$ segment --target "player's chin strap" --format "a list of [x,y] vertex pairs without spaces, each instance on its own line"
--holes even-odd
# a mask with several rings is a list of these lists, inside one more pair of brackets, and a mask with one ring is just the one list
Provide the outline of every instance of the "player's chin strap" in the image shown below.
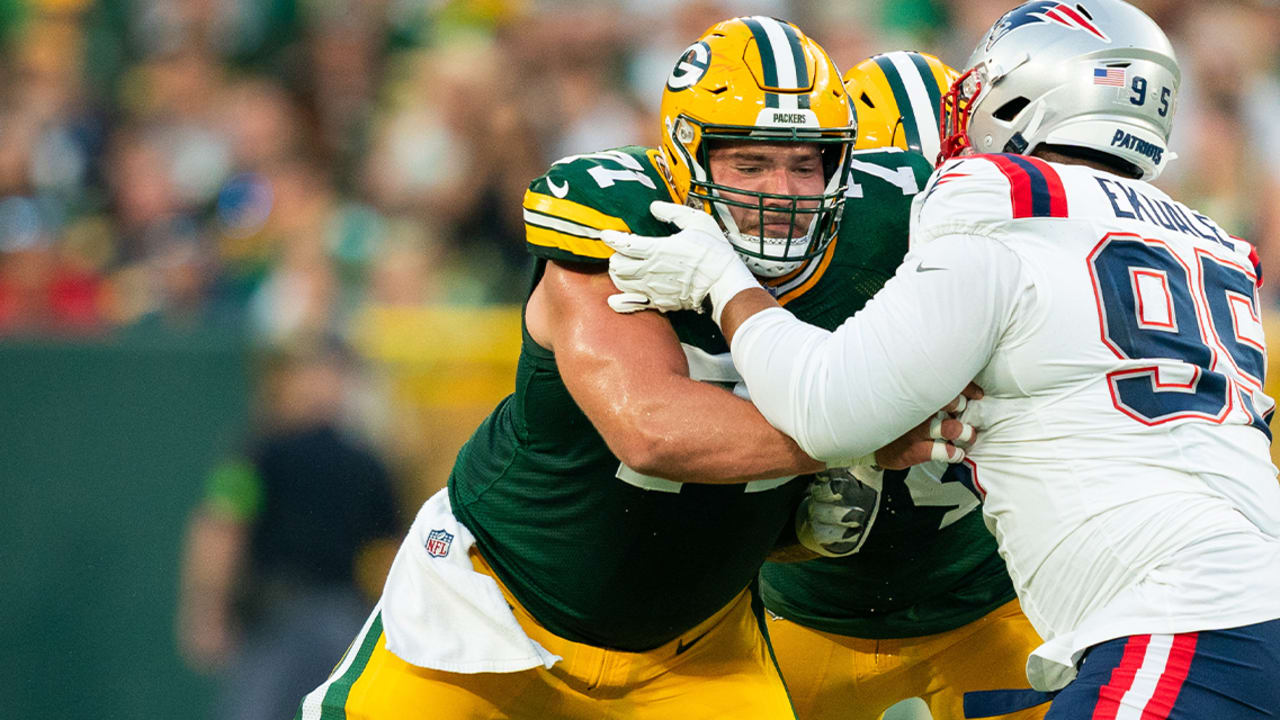
[[963,701],[964,717],[971,719],[993,717],[1010,714],[1052,701],[1058,692],[1045,692],[1028,689],[1009,689],[1005,690],[965,691]]

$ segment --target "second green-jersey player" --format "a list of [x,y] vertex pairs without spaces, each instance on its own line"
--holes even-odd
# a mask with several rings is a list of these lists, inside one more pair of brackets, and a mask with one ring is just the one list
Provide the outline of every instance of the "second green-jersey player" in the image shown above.
[[[886,471],[880,509],[867,541],[857,554],[841,558],[822,558],[800,563],[766,563],[761,572],[761,592],[768,610],[808,627],[841,635],[872,639],[918,637],[954,629],[982,617],[1015,597],[995,540],[984,525],[977,498],[961,480],[965,467],[931,463],[903,471]],[[910,203],[924,186],[933,168],[920,154],[893,150],[855,151],[840,235],[807,280],[791,279],[777,296],[782,305],[801,319],[831,330],[862,308],[893,274],[907,252]]]

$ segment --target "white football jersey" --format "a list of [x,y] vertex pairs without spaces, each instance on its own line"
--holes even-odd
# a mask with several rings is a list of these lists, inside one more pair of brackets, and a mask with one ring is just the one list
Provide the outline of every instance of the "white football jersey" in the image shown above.
[[859,315],[831,334],[800,325],[779,309],[760,313],[743,325],[733,339],[733,355],[762,413],[817,457],[833,462],[864,455],[901,434],[950,400],[973,378],[986,393],[965,415],[981,432],[964,465],[1008,566],[1024,610],[1046,642],[1027,664],[1033,687],[1049,690],[1066,685],[1084,648],[1115,637],[1233,627],[1280,618],[1280,488],[1269,456],[1271,399],[1262,393],[1266,356],[1251,247],[1151,185],[1089,168],[1011,155],[984,155],[952,160],[938,170],[912,208],[912,251],[884,290]]

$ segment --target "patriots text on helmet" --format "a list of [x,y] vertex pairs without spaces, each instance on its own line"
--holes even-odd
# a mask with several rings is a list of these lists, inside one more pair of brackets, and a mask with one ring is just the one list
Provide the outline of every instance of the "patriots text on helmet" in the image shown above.
[[1163,147],[1140,139],[1122,129],[1117,129],[1111,140],[1111,146],[1119,148],[1133,150],[1138,153],[1149,158],[1158,165],[1161,161],[1164,151]]

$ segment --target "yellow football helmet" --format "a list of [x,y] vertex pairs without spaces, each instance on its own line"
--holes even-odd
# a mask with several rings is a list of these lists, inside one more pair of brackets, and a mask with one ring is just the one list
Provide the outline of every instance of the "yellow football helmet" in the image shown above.
[[[729,19],[710,28],[681,55],[666,84],[661,105],[662,138],[660,150],[679,202],[707,210],[716,218],[749,267],[758,275],[779,276],[800,265],[803,260],[821,254],[837,233],[847,181],[848,156],[856,137],[856,124],[836,68],[823,48],[790,23],[762,16]],[[819,144],[826,184],[821,195],[781,195],[743,190],[716,183],[709,170],[708,146],[720,141]],[[791,231],[783,238],[749,236],[740,232],[729,210],[730,205],[760,213],[763,228],[766,203],[771,215],[790,211]],[[724,198],[722,191],[751,198],[745,202]]]
[[934,56],[925,53],[900,51],[875,55],[855,65],[844,75],[844,85],[856,112],[859,130],[856,149],[895,147],[922,154],[932,162],[936,162],[940,149],[940,98],[947,93],[959,73]]

